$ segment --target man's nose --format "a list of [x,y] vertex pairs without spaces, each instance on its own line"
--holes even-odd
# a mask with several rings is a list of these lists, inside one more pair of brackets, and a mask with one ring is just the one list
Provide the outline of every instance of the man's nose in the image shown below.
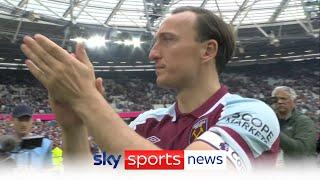
[[284,101],[282,99],[278,98],[277,101],[278,104],[283,104]]
[[151,49],[149,55],[149,60],[152,61],[156,61],[160,59],[161,57],[160,52],[156,45],[156,43]]

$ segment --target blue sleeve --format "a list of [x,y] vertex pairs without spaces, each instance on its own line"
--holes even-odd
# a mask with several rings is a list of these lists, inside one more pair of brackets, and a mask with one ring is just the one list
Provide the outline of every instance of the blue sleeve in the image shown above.
[[280,133],[280,129],[277,117],[273,110],[269,106],[262,102],[254,99],[246,98],[241,99],[227,102],[224,108],[220,118],[216,125],[210,129],[213,132],[220,134],[224,134],[222,131],[226,130],[227,128],[236,133],[244,140],[249,147],[252,153],[255,158],[259,156],[264,152],[270,150],[272,146],[278,138]]
[[53,142],[50,140],[45,138],[43,139],[44,143],[43,145],[44,151],[44,161],[43,166],[46,167],[51,167],[53,166],[52,159],[52,146]]

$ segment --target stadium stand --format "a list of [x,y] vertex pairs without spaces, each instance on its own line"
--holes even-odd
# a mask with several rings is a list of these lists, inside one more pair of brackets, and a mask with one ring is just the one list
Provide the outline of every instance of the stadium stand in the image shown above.
[[[263,65],[258,65],[235,67],[229,69],[221,78],[223,83],[228,85],[230,91],[247,97],[251,97],[263,100],[267,99],[275,86],[284,85],[292,87],[296,90],[299,96],[297,102],[298,109],[312,118],[315,122],[320,133],[320,101],[319,97],[320,91],[320,84],[319,80],[320,74],[318,62],[306,63],[282,63]],[[174,91],[161,89],[156,86],[154,82],[144,79],[105,79],[106,98],[118,112],[145,111],[151,109],[167,106],[174,101]],[[15,75],[15,72],[8,71],[0,74],[0,134],[6,134],[12,132],[12,122],[5,120],[9,117],[4,115],[10,113],[12,109],[16,104],[24,102],[31,105],[35,112],[41,114],[52,113],[49,106],[46,91],[29,73],[23,73],[23,77]],[[36,119],[35,125],[33,130],[35,134],[43,135],[53,139],[56,145],[61,146],[60,132],[61,131],[55,121],[41,121],[41,119]]]

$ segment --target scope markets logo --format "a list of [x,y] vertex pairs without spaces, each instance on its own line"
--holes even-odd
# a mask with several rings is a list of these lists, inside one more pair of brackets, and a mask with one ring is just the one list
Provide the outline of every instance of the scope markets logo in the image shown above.
[[125,150],[125,170],[144,170],[148,169],[153,170],[159,169],[158,170],[166,169],[169,170],[198,169],[203,170],[207,169],[211,170],[213,169],[217,170],[221,170],[226,168],[226,155],[224,151],[196,150],[184,150],[186,151],[180,150]]

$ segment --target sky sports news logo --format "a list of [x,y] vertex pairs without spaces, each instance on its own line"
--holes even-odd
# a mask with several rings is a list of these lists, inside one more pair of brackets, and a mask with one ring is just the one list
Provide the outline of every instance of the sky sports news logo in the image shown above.
[[101,152],[103,153],[96,153],[93,155],[94,165],[105,166],[112,166],[114,170],[115,169],[117,168],[119,163],[121,159],[121,155],[116,155],[108,154],[105,152]]
[[[124,154],[124,169],[129,170],[192,170],[222,170],[226,168],[226,156],[225,151],[199,150],[136,150],[126,150]],[[121,155],[109,155],[105,152],[103,153],[95,154],[93,158],[94,158],[94,165],[99,165],[112,166],[114,169],[118,167],[119,162],[121,158]]]

